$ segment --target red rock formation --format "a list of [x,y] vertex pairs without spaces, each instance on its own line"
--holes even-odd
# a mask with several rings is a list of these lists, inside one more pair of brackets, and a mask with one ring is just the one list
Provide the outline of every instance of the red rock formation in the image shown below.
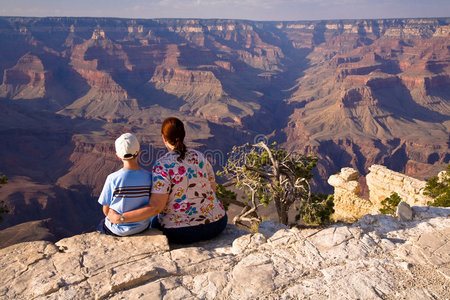
[[[0,70],[4,81],[0,88],[0,122],[3,145],[0,149],[0,166],[14,178],[25,175],[40,186],[49,185],[58,190],[46,189],[46,197],[34,207],[38,210],[55,204],[54,195],[76,198],[77,193],[98,194],[105,176],[117,166],[111,147],[113,139],[124,131],[134,132],[147,144],[161,146],[159,127],[165,117],[172,115],[182,118],[187,124],[190,145],[220,153],[223,162],[231,146],[251,141],[261,134],[282,144],[285,148],[315,153],[320,159],[315,183],[324,191],[330,191],[324,180],[344,166],[352,166],[364,175],[371,164],[382,164],[396,171],[407,171],[412,176],[426,176],[450,160],[448,145],[450,53],[450,19],[308,21],[302,22],[262,22],[223,20],[146,20],[59,18],[3,18],[0,27]],[[14,183],[17,194],[13,200],[21,202],[20,183]],[[66,203],[63,209],[83,210]],[[59,217],[55,210],[47,211],[50,217]],[[30,195],[22,198],[33,204],[34,198]],[[36,101],[8,101],[34,98]]]
[[51,76],[49,72],[45,70],[41,60],[36,56],[29,53],[19,59],[16,65],[12,68],[5,70],[3,83],[0,87],[0,97],[15,99],[23,99],[42,98],[45,96],[46,90],[45,86],[47,82],[51,80]]

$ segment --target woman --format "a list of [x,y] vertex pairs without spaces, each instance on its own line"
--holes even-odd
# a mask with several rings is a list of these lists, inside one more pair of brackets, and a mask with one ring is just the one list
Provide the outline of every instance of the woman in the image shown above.
[[152,222],[152,226],[161,229],[171,242],[180,243],[190,243],[211,238],[223,231],[227,223],[227,218],[224,208],[215,196],[216,186],[214,173],[211,165],[201,152],[191,149],[187,149],[184,143],[185,131],[183,123],[178,118],[170,117],[163,121],[161,131],[164,142],[169,152],[155,162],[152,172],[153,183],[150,200],[147,206],[120,215],[110,209],[108,217],[112,223],[124,223],[141,221],[153,216],[158,215]]

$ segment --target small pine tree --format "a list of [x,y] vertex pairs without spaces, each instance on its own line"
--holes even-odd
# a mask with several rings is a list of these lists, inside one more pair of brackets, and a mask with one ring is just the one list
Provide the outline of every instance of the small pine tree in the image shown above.
[[299,218],[303,219],[304,213],[308,222],[318,223],[329,221],[333,208],[333,198],[325,195],[316,195],[311,192],[310,182],[313,176],[313,170],[316,166],[317,158],[310,155],[306,156],[296,152],[287,152],[283,147],[279,147],[275,144],[269,145],[263,142],[251,145],[247,144],[240,146],[235,146],[229,156],[227,163],[218,175],[225,176],[230,180],[229,184],[234,185],[239,189],[243,190],[247,196],[248,200],[237,204],[244,208],[233,220],[234,224],[243,222],[258,223],[263,220],[258,214],[258,207],[267,206],[270,202],[274,203],[280,224],[289,225],[288,215],[289,209],[293,206],[298,205]]
[[[9,213],[9,211],[6,205],[5,205],[3,200],[0,200],[0,223],[3,219],[1,215],[1,214],[5,213]],[[1,185],[6,184],[8,179],[7,178],[5,175],[2,175],[0,178],[0,187],[1,189]]]
[[381,201],[382,207],[383,208],[380,208],[379,212],[383,214],[389,214],[393,216],[395,215],[397,206],[402,200],[400,196],[395,192],[388,197]]
[[435,200],[431,202],[426,203],[431,206],[442,207],[450,207],[450,163],[446,168],[446,172],[444,172],[442,178],[436,176],[429,179],[424,190],[424,194],[430,196]]

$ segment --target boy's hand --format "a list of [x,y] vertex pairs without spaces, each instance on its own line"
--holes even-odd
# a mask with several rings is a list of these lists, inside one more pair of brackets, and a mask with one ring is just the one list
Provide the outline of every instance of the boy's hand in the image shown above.
[[110,221],[112,223],[119,224],[120,222],[120,214],[119,214],[115,211],[113,209],[109,209],[107,217]]

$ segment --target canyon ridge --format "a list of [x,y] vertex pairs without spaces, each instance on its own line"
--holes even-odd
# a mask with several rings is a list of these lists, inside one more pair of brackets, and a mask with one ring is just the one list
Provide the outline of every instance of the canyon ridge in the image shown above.
[[46,223],[58,237],[92,230],[100,219],[101,211],[96,199],[107,175],[120,167],[114,156],[113,140],[124,132],[134,132],[141,141],[143,166],[149,169],[164,147],[160,137],[161,121],[171,115],[180,117],[187,125],[188,145],[202,150],[214,161],[216,170],[220,170],[232,146],[262,140],[275,141],[288,149],[318,155],[319,162],[315,178],[315,189],[326,192],[333,192],[326,179],[344,167],[352,167],[364,176],[374,163],[422,179],[436,175],[449,162],[450,92],[450,18],[276,22],[263,22],[239,20],[72,18],[46,18],[0,17],[0,172],[7,175],[10,181],[0,189],[0,199],[4,199],[11,212],[0,224],[0,230],[27,221],[52,219]]

